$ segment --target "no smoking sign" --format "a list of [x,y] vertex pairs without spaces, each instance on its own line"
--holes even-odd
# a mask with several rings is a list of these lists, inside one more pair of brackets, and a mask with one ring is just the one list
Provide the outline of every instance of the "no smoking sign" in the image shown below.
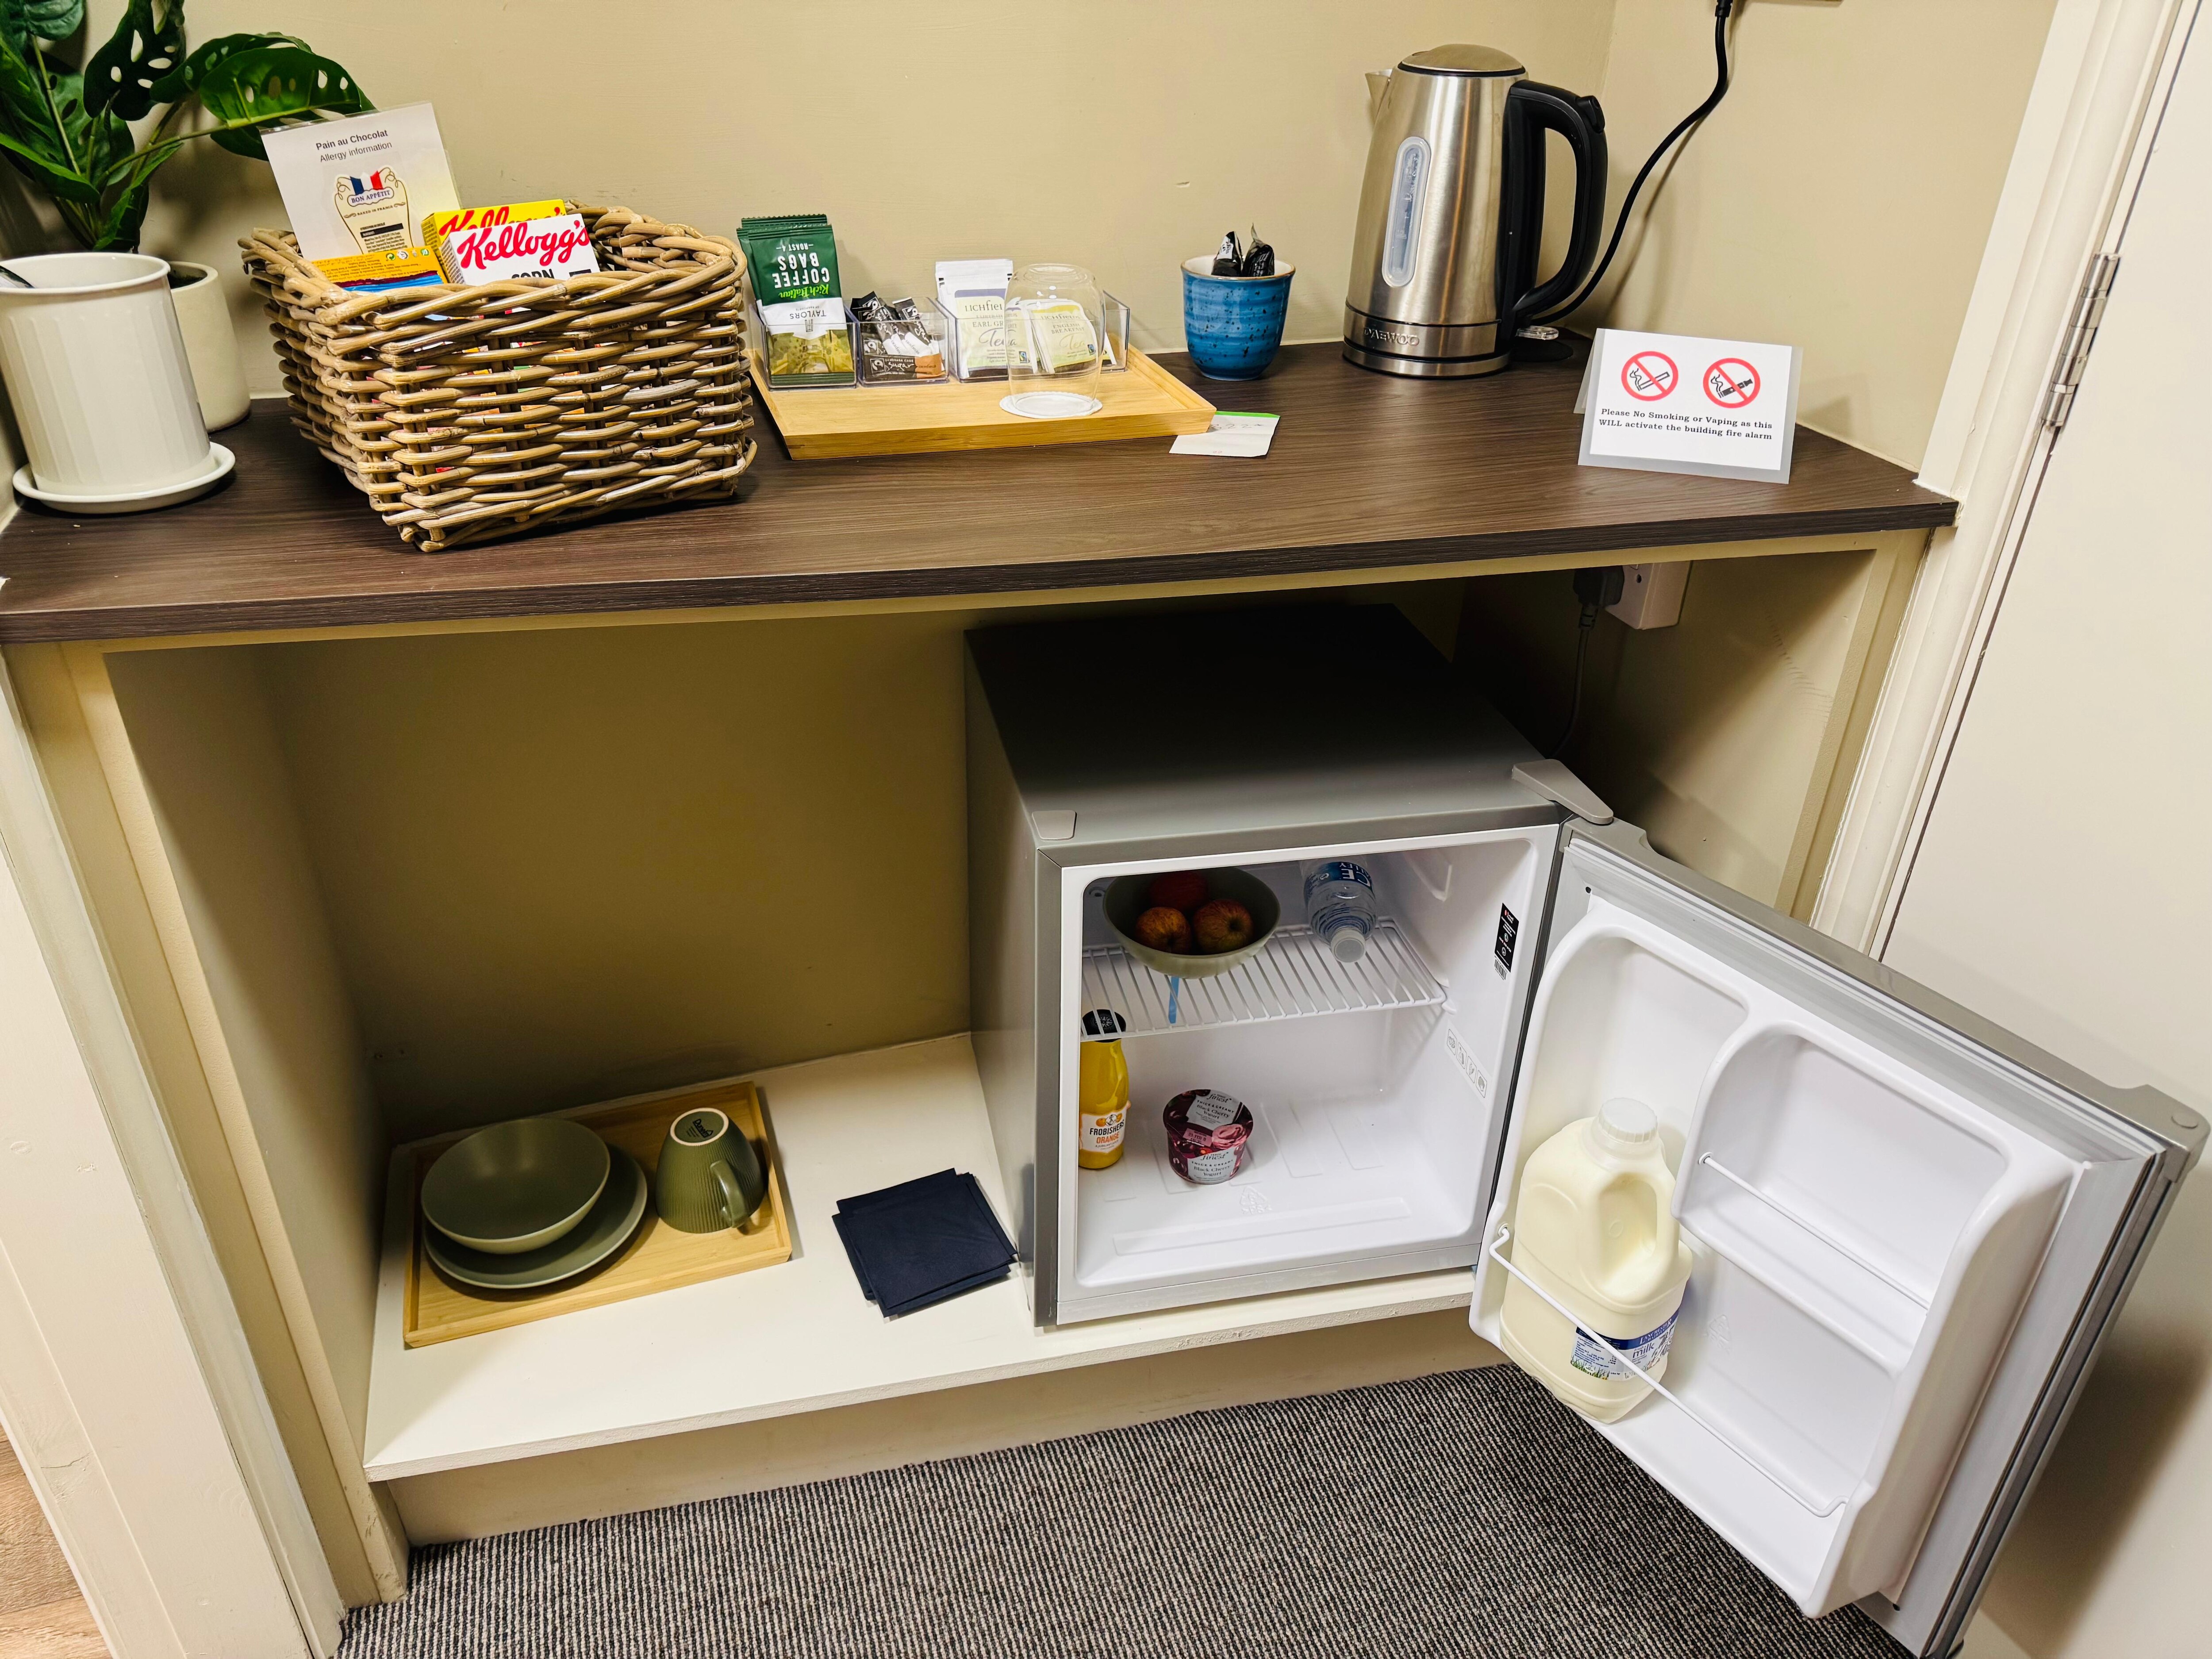
[[1587,465],[1694,474],[1782,483],[1790,479],[1803,354],[1790,344],[1603,328],[1593,341],[1576,410],[1583,417],[1579,462]]
[[1644,350],[1632,356],[1622,370],[1621,381],[1624,390],[1639,401],[1650,402],[1662,399],[1675,388],[1680,375],[1674,360],[1657,350]]

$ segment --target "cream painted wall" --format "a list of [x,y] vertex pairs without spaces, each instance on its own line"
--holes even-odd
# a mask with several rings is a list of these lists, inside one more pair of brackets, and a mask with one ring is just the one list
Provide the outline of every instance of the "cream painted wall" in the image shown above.
[[[2053,0],[1845,0],[1837,4],[1745,0],[1733,29],[1737,73],[1730,94],[1668,173],[1646,230],[1632,229],[1620,257],[1637,256],[1625,282],[1609,282],[1578,322],[1795,343],[1806,349],[1801,422],[1908,465],[1917,465],[1927,440],[2053,9]],[[1602,91],[1618,198],[1656,141],[1701,100],[1712,85],[1711,0],[1621,0]]]
[[[1647,830],[1658,850],[1753,897],[1802,917],[1810,904],[1812,881],[1833,823],[1828,797],[1839,804],[1919,550],[1919,537],[1910,533],[1873,538],[1877,546],[1778,558],[1705,559],[1692,570],[1677,625],[1639,632],[1601,614],[1588,650],[1583,711],[1563,757],[1621,816]],[[1553,744],[1568,720],[1579,609],[1570,572],[1497,576],[1469,583],[1457,656],[1484,690],[1540,747]]]
[[[556,629],[216,648],[258,657],[386,1132],[393,1139],[967,1030],[968,963],[962,633],[969,627],[1054,616],[1050,605],[633,627]],[[1341,589],[1344,599],[1395,601],[1448,652],[1461,605],[1461,581]],[[149,702],[201,655],[188,651],[132,653],[133,682]]]
[[[726,233],[744,213],[823,210],[837,227],[848,289],[926,285],[936,258],[986,252],[1082,260],[1135,307],[1146,343],[1180,343],[1179,260],[1255,222],[1300,268],[1288,333],[1304,340],[1336,337],[1366,134],[1363,75],[1423,46],[1468,39],[1513,49],[1539,77],[1603,98],[1616,203],[1647,149],[1711,85],[1711,0],[1307,0],[1192,6],[1167,0],[1085,0],[1030,9],[1024,52],[1062,62],[1093,56],[1094,76],[1029,91],[1007,71],[1006,7],[977,0],[911,9],[874,0],[720,5],[690,0],[614,13],[581,0],[536,0],[526,9],[396,0],[372,9],[331,0],[194,0],[191,37],[282,26],[346,64],[383,103],[434,102],[463,193],[477,201],[562,193],[612,200]],[[1807,347],[1806,423],[1911,465],[1921,455],[2054,0],[1746,1],[1735,27],[1740,71],[1733,94],[1670,173],[1631,271],[1578,320],[1792,340]],[[264,327],[237,272],[236,237],[254,225],[285,222],[266,168],[198,145],[161,174],[145,246],[225,270],[252,384],[259,393],[280,389]],[[896,19],[895,67],[841,87],[815,66],[861,61],[865,40]],[[23,242],[36,227],[11,174],[0,179],[0,237]],[[550,87],[586,66],[599,102],[562,104]],[[119,0],[95,0],[94,30],[120,12]],[[807,65],[787,88],[775,84],[777,64]]]
[[[343,62],[380,101],[436,103],[461,191],[477,201],[562,193],[613,200],[726,233],[744,213],[823,210],[838,229],[848,289],[926,286],[935,258],[986,252],[1079,259],[1135,307],[1146,343],[1180,343],[1179,260],[1255,222],[1297,265],[1290,337],[1335,337],[1366,137],[1364,76],[1425,45],[1474,39],[1517,52],[1537,76],[1603,98],[1613,155],[1613,203],[1656,138],[1701,99],[1711,81],[1711,0],[1306,0],[1191,6],[1166,0],[1084,0],[1031,9],[1026,52],[1065,62],[1091,53],[1095,76],[1031,92],[1006,73],[1006,7],[978,0],[903,9],[878,0],[717,5],[687,0],[612,15],[582,0],[536,0],[526,9],[396,0],[371,10],[331,0],[194,0],[191,38],[281,25]],[[1735,27],[1740,71],[1731,96],[1670,172],[1647,230],[1628,240],[1634,265],[1576,320],[1792,340],[1807,347],[1806,423],[1910,465],[1921,455],[2054,0],[1746,1]],[[145,246],[224,270],[253,387],[280,389],[264,325],[236,271],[239,234],[284,219],[266,169],[198,145],[162,174]],[[814,69],[896,18],[896,68],[841,88]],[[585,64],[605,100],[564,119],[548,79]],[[0,180],[0,234],[16,242],[36,234],[11,175]],[[795,86],[775,85],[776,64],[805,64]],[[119,0],[95,0],[93,28],[120,12]]]
[[[460,191],[473,203],[558,196],[621,204],[728,234],[742,215],[823,210],[836,228],[847,291],[927,288],[937,258],[984,254],[1080,261],[1134,307],[1143,343],[1181,341],[1180,261],[1255,223],[1300,270],[1292,292],[1291,338],[1336,338],[1367,133],[1364,75],[1429,45],[1469,39],[1514,50],[1538,77],[1584,91],[1597,86],[1615,0],[1313,0],[1193,5],[1179,0],[1067,0],[1018,9],[988,0],[905,6],[873,0],[611,6],[579,0],[534,0],[527,7],[396,0],[372,8],[331,0],[192,0],[191,39],[250,27],[283,27],[343,64],[381,104],[434,101]],[[204,147],[164,173],[145,232],[148,249],[237,270],[236,237],[255,225],[287,223],[266,169]],[[263,325],[231,279],[254,390],[280,389]],[[1089,62],[1090,73],[1040,76],[1034,66]]]

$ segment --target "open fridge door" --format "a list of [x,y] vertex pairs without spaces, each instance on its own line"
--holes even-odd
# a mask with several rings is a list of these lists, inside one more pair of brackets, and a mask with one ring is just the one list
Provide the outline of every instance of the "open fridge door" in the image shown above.
[[1986,1571],[2178,1182],[2205,1139],[2201,1119],[2154,1090],[2112,1091],[1830,940],[1658,856],[1632,827],[1574,825],[1563,842],[1501,1162],[1490,1190],[1472,1316],[1477,1333],[1497,1343],[1509,1285],[1573,1314],[1513,1257],[1522,1173],[1537,1147],[1622,1096],[1651,1107],[1675,1181],[1673,1210],[1694,1263],[1658,1386],[1617,1422],[1594,1425],[1815,1616],[1855,1601],[1917,1652],[1948,1653],[1971,1613]]

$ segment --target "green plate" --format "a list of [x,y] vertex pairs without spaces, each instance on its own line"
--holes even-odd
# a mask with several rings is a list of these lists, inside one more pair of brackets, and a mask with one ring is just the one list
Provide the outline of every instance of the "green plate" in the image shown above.
[[459,1283],[489,1291],[536,1290],[572,1278],[603,1263],[629,1243],[644,1215],[649,1196],[647,1178],[636,1161],[621,1148],[611,1146],[611,1170],[597,1204],[574,1230],[551,1244],[522,1254],[497,1255],[466,1249],[426,1225],[421,1237],[425,1252],[441,1272]]

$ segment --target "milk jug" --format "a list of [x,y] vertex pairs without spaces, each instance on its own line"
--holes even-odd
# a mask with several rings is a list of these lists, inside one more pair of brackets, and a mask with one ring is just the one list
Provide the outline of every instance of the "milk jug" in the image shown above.
[[1501,1314],[1503,1345],[1508,1355],[1568,1405],[1595,1420],[1611,1422],[1626,1414],[1650,1391],[1620,1358],[1624,1352],[1655,1378],[1662,1376],[1692,1258],[1671,1212],[1674,1182],[1661,1146],[1656,1114],[1644,1103],[1625,1098],[1606,1102],[1595,1116],[1573,1121],[1537,1148],[1524,1168],[1509,1249],[1513,1264],[1577,1316],[1579,1329],[1516,1279],[1508,1279]]

